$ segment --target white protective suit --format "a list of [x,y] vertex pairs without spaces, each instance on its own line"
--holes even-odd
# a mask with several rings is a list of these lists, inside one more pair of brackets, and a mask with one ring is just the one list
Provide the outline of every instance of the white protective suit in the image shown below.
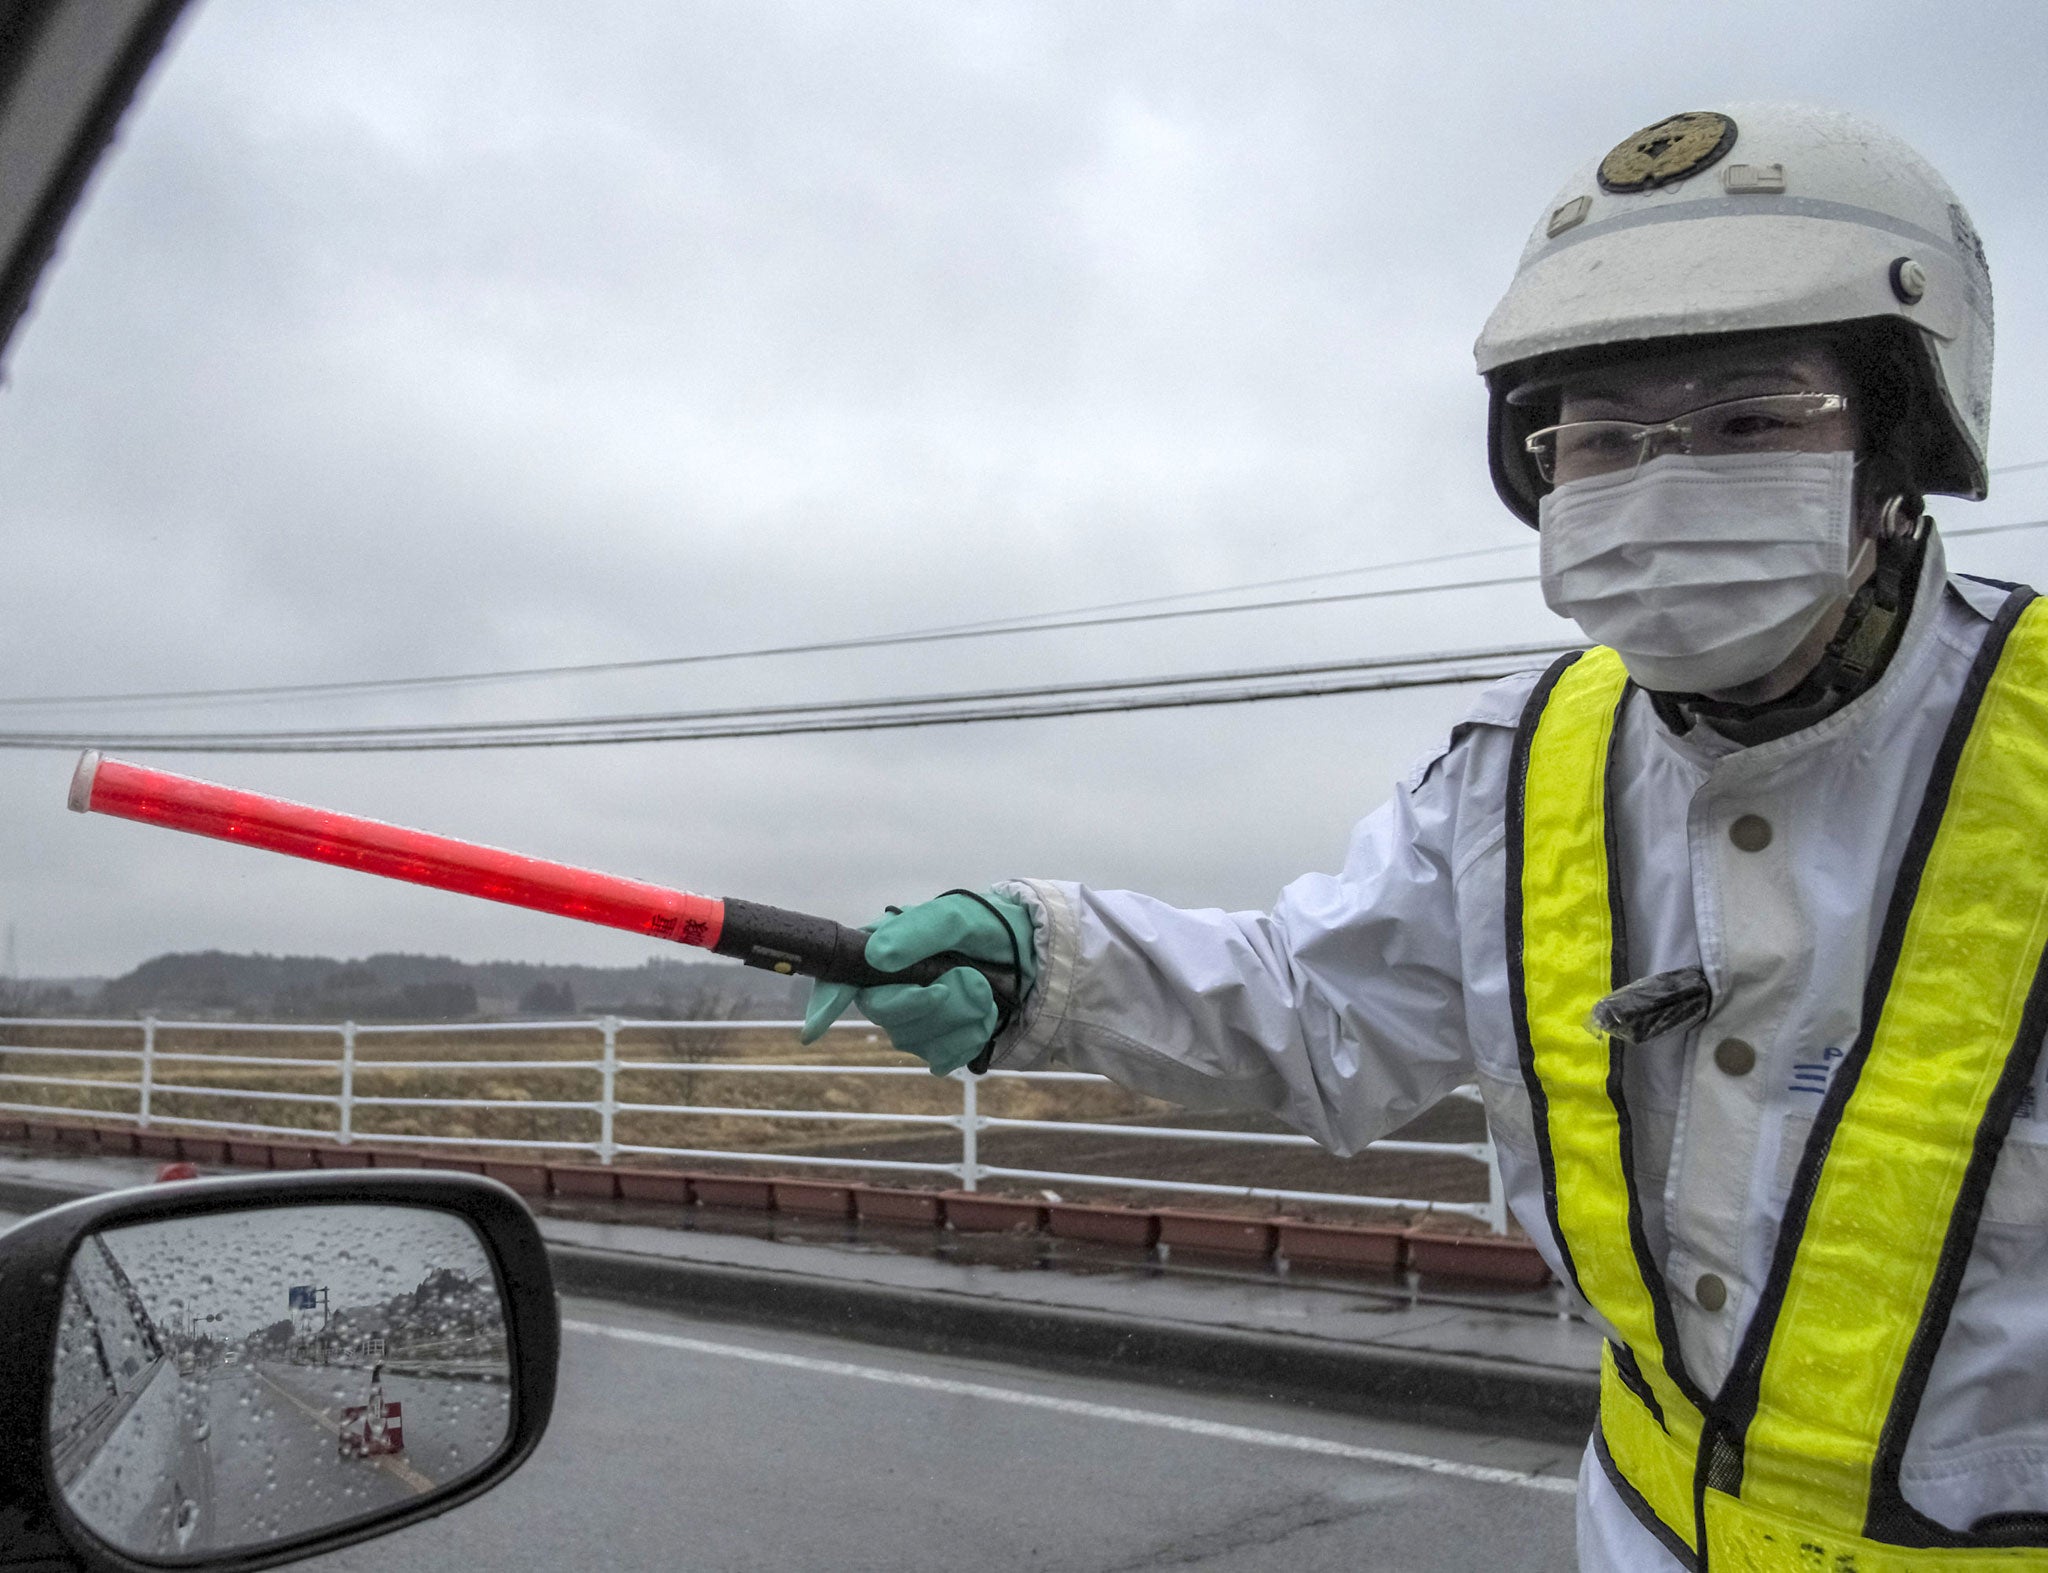
[[[1784,738],[1742,749],[1700,726],[1676,736],[1637,691],[1620,718],[1615,826],[1632,977],[1691,965],[1705,969],[1717,1003],[1708,1044],[1696,1027],[1633,1050],[1625,1062],[1647,1236],[1672,1288],[1683,1359],[1710,1392],[1724,1379],[1764,1279],[1793,1170],[1834,1066],[1858,1033],[1861,996],[1898,865],[1934,756],[2002,589],[1946,576],[1940,542],[1932,539],[1906,633],[1880,681],[1830,718]],[[1084,1069],[1190,1107],[1264,1110],[1345,1155],[1386,1134],[1466,1080],[1482,1089],[1513,1213],[1557,1271],[1508,1003],[1504,935],[1504,798],[1514,731],[1537,673],[1496,683],[1355,833],[1342,872],[1297,879],[1269,913],[1178,910],[1143,895],[1029,880],[1004,887],[1033,909],[1041,974],[1023,1019],[1001,1045],[998,1066]],[[1941,1523],[1960,1529],[1987,1515],[2048,1509],[2048,1104],[2038,1083],[2023,1102],[1998,1166],[1972,1257],[1904,1459],[1905,1499]],[[1678,1565],[1624,1507],[1589,1450],[1581,1468],[1579,1536],[1583,1569],[1675,1569]],[[1712,1046],[1730,1035],[1755,1045],[1755,1068],[1734,1076],[1717,1067]],[[1761,852],[1738,851],[1728,828],[1741,815],[1763,815],[1774,832]],[[1691,1292],[1709,1272],[1726,1282],[1726,1304],[1709,1313]]]

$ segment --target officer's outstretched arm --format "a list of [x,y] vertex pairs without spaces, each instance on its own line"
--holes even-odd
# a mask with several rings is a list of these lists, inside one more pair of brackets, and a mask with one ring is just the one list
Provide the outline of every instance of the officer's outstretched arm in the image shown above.
[[[1026,985],[1014,1020],[1005,1020],[979,974],[958,968],[927,988],[875,988],[858,995],[862,1011],[941,1074],[992,1055],[1005,1068],[1059,1067],[1086,1070],[1190,1108],[1264,1111],[1345,1153],[1399,1126],[1472,1073],[1463,1008],[1461,947],[1439,791],[1404,792],[1358,827],[1342,873],[1304,877],[1288,887],[1270,913],[1185,910],[1137,893],[1042,881],[1011,881],[981,895],[953,894],[884,918],[874,928],[867,957],[891,969],[950,947],[1003,965],[1020,959]],[[814,1039],[855,995],[822,985],[813,993],[805,1034]]]

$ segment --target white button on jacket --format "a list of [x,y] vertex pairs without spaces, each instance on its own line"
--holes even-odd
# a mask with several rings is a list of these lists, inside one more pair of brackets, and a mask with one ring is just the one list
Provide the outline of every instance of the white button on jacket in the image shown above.
[[[1627,1084],[1649,1243],[1672,1285],[1719,1284],[1725,1297],[1673,1296],[1686,1364],[1711,1391],[1726,1374],[1763,1282],[1794,1165],[1835,1066],[1857,1035],[1864,981],[1923,788],[1972,658],[2005,591],[1946,574],[1939,540],[1932,540],[1906,635],[1880,682],[1832,717],[1784,739],[1742,749],[1700,726],[1676,736],[1639,691],[1624,706],[1617,747],[1615,825],[1632,976],[1699,965],[1716,1001],[1707,1022],[1630,1053]],[[1482,1089],[1514,1215],[1556,1268],[1508,1005],[1504,932],[1504,799],[1514,732],[1537,673],[1496,683],[1354,834],[1343,870],[1295,880],[1270,912],[1183,911],[1138,894],[1035,879],[1006,886],[1034,910],[1041,974],[1024,1018],[1001,1047],[1001,1066],[1082,1068],[1192,1108],[1265,1110],[1342,1154],[1362,1149],[1469,1079]],[[2048,1512],[2048,1101],[2039,1085],[2023,1102],[1995,1176],[1976,1245],[1906,1453],[1901,1483],[1910,1504],[1956,1529],[1995,1513]],[[1586,1569],[1677,1567],[1618,1500],[1590,1453],[1581,1473],[1580,1560]]]

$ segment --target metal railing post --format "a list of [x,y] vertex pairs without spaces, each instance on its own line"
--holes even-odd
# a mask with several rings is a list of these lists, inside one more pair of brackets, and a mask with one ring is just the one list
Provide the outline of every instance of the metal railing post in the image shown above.
[[356,1025],[351,1019],[342,1025],[341,1089],[340,1094],[338,1139],[341,1145],[352,1145],[353,1129],[352,1125],[356,1039]]
[[1504,1183],[1500,1167],[1498,1149],[1489,1131],[1484,1147],[1488,1182],[1488,1193],[1486,1219],[1492,1234],[1503,1237],[1507,1232],[1507,1211]]
[[602,1165],[612,1165],[616,1154],[615,1137],[618,1017],[607,1016],[602,1019],[603,1047],[601,1074],[599,1160]]
[[145,1015],[142,1024],[143,1035],[139,1084],[138,1125],[139,1129],[147,1129],[151,1126],[153,1078],[155,1058],[157,1021],[153,1015]]
[[962,1087],[962,1153],[961,1178],[963,1190],[971,1192],[978,1190],[979,1167],[978,1160],[978,1133],[980,1125],[978,1111],[978,1079],[970,1072],[964,1070],[954,1073],[959,1077]]

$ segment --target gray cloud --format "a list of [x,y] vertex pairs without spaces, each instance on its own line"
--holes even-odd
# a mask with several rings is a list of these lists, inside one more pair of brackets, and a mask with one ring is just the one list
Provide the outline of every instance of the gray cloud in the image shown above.
[[[2041,407],[2048,298],[2029,284],[2048,209],[2030,164],[2048,13],[2018,0],[1934,29],[1906,3],[1718,7],[1263,4],[308,5],[203,0],[129,123],[17,345],[0,406],[0,529],[9,551],[0,636],[6,694],[298,680],[629,657],[922,626],[1522,540],[1486,485],[1470,345],[1546,197],[1575,165],[1662,113],[1743,97],[1800,96],[1876,112],[1930,154],[1971,203],[2002,287],[1996,463],[2048,457]],[[1260,904],[1293,873],[1339,859],[1349,825],[1453,719],[1461,697],[1447,692],[887,735],[535,754],[182,762],[247,784],[637,874],[860,917],[882,901],[1014,871],[1137,884],[1188,903]],[[633,960],[644,943],[61,813],[67,759],[0,756],[0,901],[35,972],[114,970],[173,945]],[[1531,590],[331,706],[177,711],[161,720],[482,717],[858,695],[1541,639],[1559,629]],[[2048,471],[1942,513],[1952,523],[2048,514]],[[2038,576],[2048,542],[2015,535],[1956,547],[1963,567]]]

